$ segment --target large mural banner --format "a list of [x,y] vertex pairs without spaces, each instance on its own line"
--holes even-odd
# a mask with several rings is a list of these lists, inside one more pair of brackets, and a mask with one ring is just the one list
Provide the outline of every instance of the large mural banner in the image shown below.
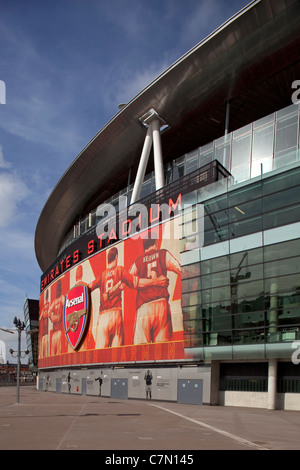
[[40,333],[39,368],[75,365],[151,361],[176,361],[184,358],[183,323],[181,304],[181,272],[179,239],[171,236],[174,219],[157,226],[153,232],[123,240],[79,263],[56,279],[42,291],[40,298]]

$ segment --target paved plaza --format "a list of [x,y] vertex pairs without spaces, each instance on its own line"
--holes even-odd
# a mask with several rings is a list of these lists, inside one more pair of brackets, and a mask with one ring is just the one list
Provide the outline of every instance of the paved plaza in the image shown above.
[[0,387],[0,450],[98,450],[107,451],[107,456],[118,456],[117,451],[126,451],[134,455],[134,451],[151,451],[182,450],[187,455],[197,455],[197,450],[300,450],[299,438],[300,432],[300,412],[229,407],[216,407],[180,404],[172,402],[161,402],[142,400],[117,400],[105,397],[60,394],[38,391],[34,386],[22,386],[20,392],[20,402],[16,403],[16,387]]

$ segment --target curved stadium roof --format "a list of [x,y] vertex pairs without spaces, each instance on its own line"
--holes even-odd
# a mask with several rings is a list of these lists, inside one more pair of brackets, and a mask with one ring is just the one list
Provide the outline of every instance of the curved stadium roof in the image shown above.
[[126,186],[130,169],[134,178],[139,161],[145,137],[145,129],[138,119],[153,107],[169,126],[168,131],[162,134],[162,144],[164,164],[223,135],[225,123],[226,103],[230,100],[230,132],[291,103],[291,83],[300,77],[299,55],[300,45],[300,4],[298,0],[258,0],[251,3],[183,56],[120,110],[99,132],[76,158],[57,184],[48,199],[42,211],[36,228],[35,241],[36,257],[41,268],[44,272],[56,258],[62,240],[79,215],[83,214]]

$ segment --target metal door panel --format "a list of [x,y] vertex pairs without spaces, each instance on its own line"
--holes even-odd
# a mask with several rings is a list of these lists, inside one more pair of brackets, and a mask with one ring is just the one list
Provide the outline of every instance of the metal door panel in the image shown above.
[[178,403],[193,404],[198,404],[202,405],[203,391],[203,380],[201,379],[195,380],[197,379],[178,379],[178,390],[177,399]]
[[127,399],[128,397],[128,379],[118,378],[120,379],[112,378],[111,381],[111,398],[120,399]]

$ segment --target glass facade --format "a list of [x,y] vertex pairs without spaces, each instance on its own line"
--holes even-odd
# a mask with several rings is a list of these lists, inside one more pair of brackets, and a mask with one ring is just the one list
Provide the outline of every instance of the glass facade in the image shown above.
[[37,371],[38,353],[38,339],[39,317],[39,300],[30,299],[26,298],[25,300],[23,309],[26,328],[26,336],[27,348],[29,351],[29,358],[28,363],[32,372]]
[[[299,237],[300,219],[300,166],[287,171],[246,184],[239,188],[229,187],[225,191],[222,183],[222,192],[214,197],[204,200],[204,191],[198,191],[198,202],[204,206],[204,246],[193,252],[185,249],[186,243],[182,244],[182,259],[186,260],[182,275],[182,285],[184,320],[186,347],[232,345],[278,342],[299,339],[300,317],[300,241]],[[198,259],[196,263],[189,262],[193,259]],[[216,182],[215,193],[219,189]]]

